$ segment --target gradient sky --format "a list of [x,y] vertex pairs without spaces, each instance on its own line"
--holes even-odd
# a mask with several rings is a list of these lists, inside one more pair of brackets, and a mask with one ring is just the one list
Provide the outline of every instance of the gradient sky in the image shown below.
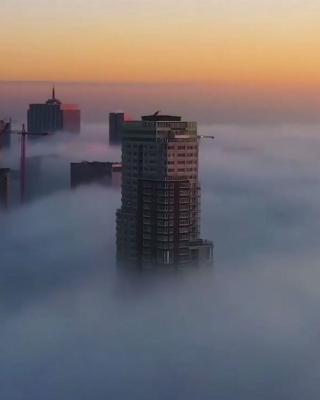
[[177,0],[173,2],[168,0],[67,0],[1,0],[0,47],[1,51],[0,80],[25,80],[135,82],[193,81],[216,82],[251,82],[260,84],[312,86],[320,83],[320,24],[320,0]]

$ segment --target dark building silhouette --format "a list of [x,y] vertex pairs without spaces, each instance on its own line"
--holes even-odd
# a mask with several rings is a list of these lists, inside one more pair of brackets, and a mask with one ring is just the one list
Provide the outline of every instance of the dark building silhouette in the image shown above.
[[0,148],[7,147],[9,147],[11,142],[11,137],[10,133],[11,129],[11,123],[10,121],[0,120]]
[[124,122],[124,113],[122,112],[118,112],[114,113],[110,113],[109,116],[109,143],[112,144],[117,144],[121,143],[122,131],[123,126]]
[[53,132],[58,131],[63,129],[63,113],[61,107],[61,102],[55,98],[55,89],[53,89],[52,98],[48,100],[43,104],[30,104],[28,112],[28,131],[32,133],[49,132]]
[[0,168],[0,208],[8,208],[9,204],[9,187],[10,173],[10,169],[6,168]]
[[97,183],[106,186],[118,186],[120,178],[121,183],[121,172],[122,168],[121,164],[117,163],[109,162],[90,162],[85,161],[78,163],[71,163],[70,168],[70,180],[72,189],[77,187],[77,186],[89,184],[93,183]]
[[141,121],[126,122],[123,127],[122,140],[122,206],[117,212],[117,258],[120,263],[143,267],[171,265],[184,265],[203,262],[212,261],[213,243],[200,239],[200,185],[198,179],[198,154],[199,148],[196,122],[182,122],[181,117],[156,115],[142,117]]
[[78,131],[80,130],[80,109],[75,105],[63,105],[55,96],[55,90],[53,87],[52,98],[43,104],[30,104],[28,112],[28,132],[32,133],[53,132],[65,130]]

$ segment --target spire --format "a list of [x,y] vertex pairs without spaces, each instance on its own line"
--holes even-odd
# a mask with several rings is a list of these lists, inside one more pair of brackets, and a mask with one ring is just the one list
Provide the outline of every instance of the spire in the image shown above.
[[56,98],[55,93],[55,87],[53,84],[52,89],[52,96],[51,98],[47,100],[46,104],[55,105],[61,105],[61,102]]

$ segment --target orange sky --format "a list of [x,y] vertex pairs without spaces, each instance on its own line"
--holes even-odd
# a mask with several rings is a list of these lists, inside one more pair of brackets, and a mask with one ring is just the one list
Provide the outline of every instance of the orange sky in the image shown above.
[[219,0],[177,0],[174,5],[168,0],[157,1],[151,0],[123,0],[111,1],[93,0],[89,3],[82,0],[57,1],[37,0],[3,0],[4,4],[2,11],[5,15],[0,26],[0,80],[98,81],[113,82],[166,82],[170,81],[219,82],[250,82],[265,85],[273,84],[309,86],[320,84],[320,1],[279,0],[229,0],[223,2]]

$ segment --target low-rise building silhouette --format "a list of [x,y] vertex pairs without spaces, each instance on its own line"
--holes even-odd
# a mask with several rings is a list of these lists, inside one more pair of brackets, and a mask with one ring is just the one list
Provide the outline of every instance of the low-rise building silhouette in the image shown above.
[[95,183],[100,184],[106,186],[113,186],[118,187],[121,182],[121,176],[122,166],[120,163],[106,162],[98,162],[96,161],[92,162],[84,161],[77,163],[71,163],[70,168],[70,176],[71,188],[75,188],[81,185],[85,185]]

